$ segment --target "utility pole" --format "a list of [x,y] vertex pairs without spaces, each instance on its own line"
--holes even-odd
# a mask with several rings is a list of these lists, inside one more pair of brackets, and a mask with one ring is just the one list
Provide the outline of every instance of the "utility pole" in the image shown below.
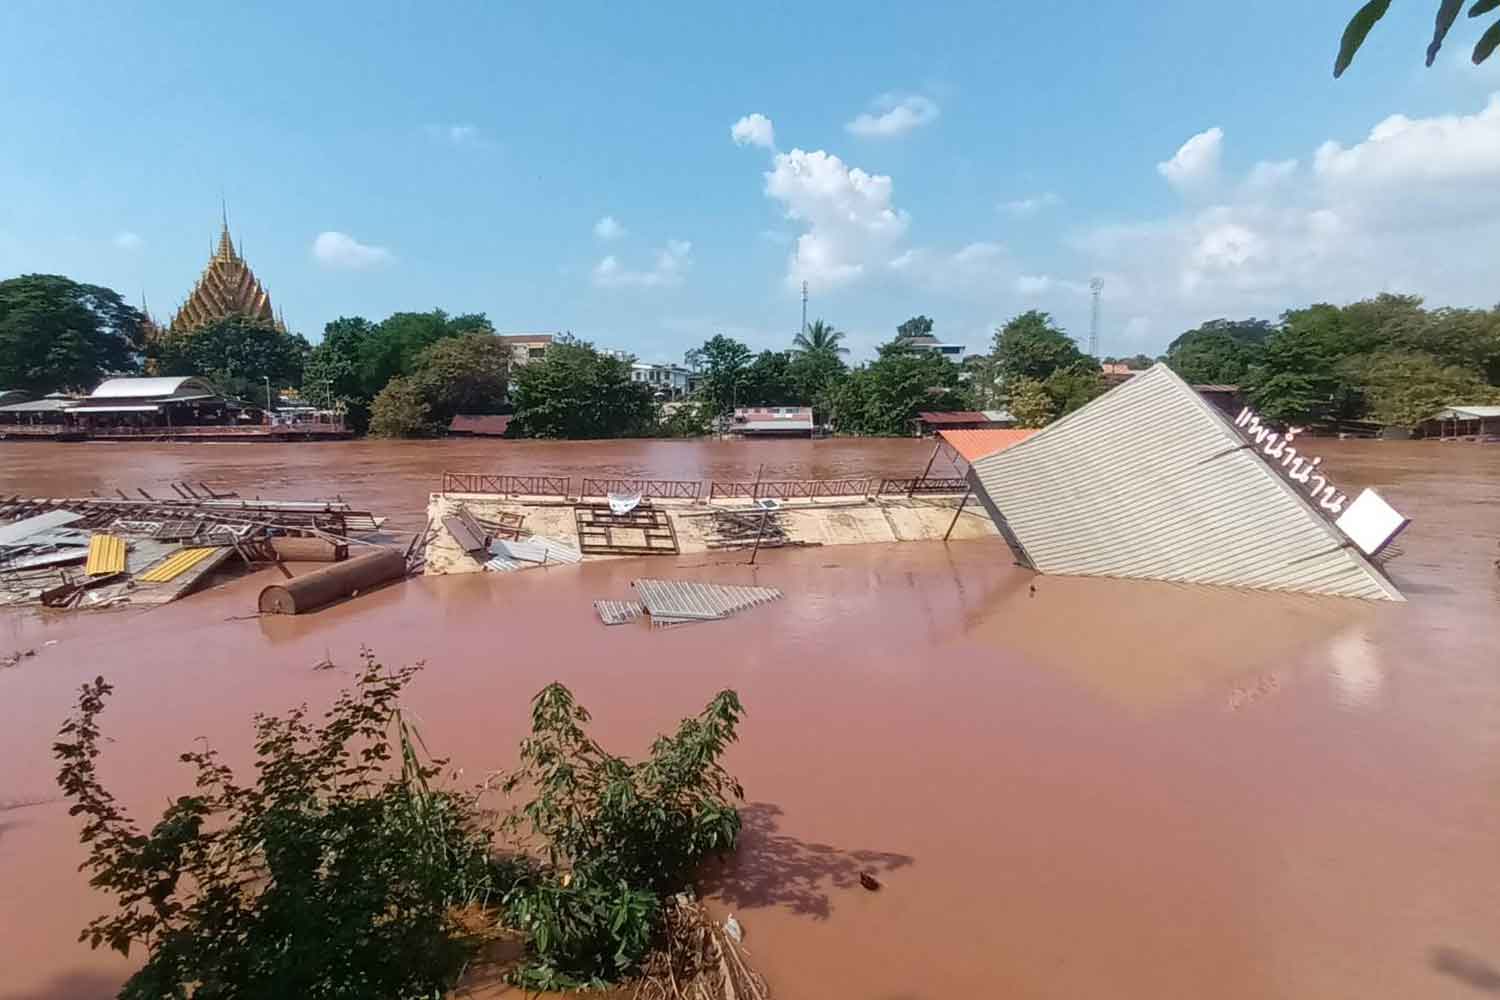
[[1097,276],[1090,280],[1091,298],[1091,315],[1089,345],[1089,355],[1097,359],[1099,356],[1099,335],[1101,304],[1101,294],[1103,286],[1103,280]]
[[802,319],[800,332],[806,334],[808,328],[807,317],[808,291],[808,283],[804,280],[801,284],[801,299]]

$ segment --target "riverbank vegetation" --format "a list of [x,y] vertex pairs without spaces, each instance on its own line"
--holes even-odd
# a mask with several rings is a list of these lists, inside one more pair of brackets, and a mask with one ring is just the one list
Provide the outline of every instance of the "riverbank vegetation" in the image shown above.
[[[817,423],[843,435],[909,435],[918,412],[933,410],[1008,410],[1021,426],[1042,426],[1086,404],[1109,386],[1100,366],[1044,311],[1021,312],[997,330],[987,348],[957,362],[936,351],[935,321],[921,314],[904,321],[870,360],[850,366],[845,333],[819,318],[777,350],[761,350],[722,334],[710,337],[683,357],[693,388],[684,400],[658,398],[655,384],[633,380],[630,359],[566,334],[555,338],[545,356],[517,365],[485,315],[400,311],[377,323],[356,315],[329,322],[318,345],[260,322],[232,317],[187,334],[148,330],[141,314],[111,290],[42,274],[0,281],[0,386],[34,392],[85,391],[110,374],[200,374],[229,394],[254,398],[265,383],[314,405],[341,410],[351,430],[399,438],[443,435],[456,414],[512,414],[510,436],[543,438],[690,437],[726,428],[737,406],[811,406]],[[1500,400],[1500,309],[1429,309],[1416,297],[1385,294],[1343,306],[1319,304],[1284,312],[1277,321],[1214,319],[1175,338],[1160,357],[1106,358],[1139,369],[1161,359],[1194,384],[1233,385],[1267,417],[1280,422],[1331,425],[1353,420],[1411,428],[1446,405]]]
[[691,899],[692,881],[703,860],[735,849],[742,789],[720,764],[744,714],[734,691],[719,692],[703,711],[653,743],[649,757],[634,762],[607,752],[587,734],[588,713],[561,684],[548,685],[532,702],[530,736],[521,743],[518,769],[501,775],[498,786],[521,803],[492,822],[488,786],[466,794],[453,788],[400,707],[400,695],[419,668],[387,669],[366,651],[354,683],[318,721],[303,708],[254,720],[256,776],[244,784],[209,746],[180,755],[195,773],[193,790],[170,800],[160,819],[146,832],[128,818],[103,783],[98,764],[106,742],[99,719],[113,688],[101,678],[85,686],[54,747],[62,790],[81,819],[91,885],[115,897],[115,910],[87,925],[79,939],[119,951],[144,950],[145,960],[119,993],[122,998],[300,996],[376,1000],[438,995],[453,987],[487,938],[518,936],[525,954],[505,971],[511,981],[538,990],[601,986],[636,977],[657,977],[656,996],[679,996],[701,976],[710,996],[735,995],[734,983],[755,983],[719,930]]

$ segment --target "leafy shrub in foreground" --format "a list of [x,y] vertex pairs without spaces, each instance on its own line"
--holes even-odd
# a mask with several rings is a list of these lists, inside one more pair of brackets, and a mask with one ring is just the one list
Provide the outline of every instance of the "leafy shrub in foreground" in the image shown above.
[[683,720],[675,735],[657,737],[648,759],[634,763],[606,752],[583,730],[590,717],[563,685],[553,683],[537,695],[532,704],[532,735],[521,744],[521,765],[503,784],[507,794],[523,788],[532,798],[505,821],[511,830],[544,850],[546,858],[502,897],[508,922],[529,935],[529,955],[517,978],[526,987],[556,989],[613,982],[638,969],[660,927],[663,897],[685,889],[703,858],[734,849],[741,821],[731,799],[743,799],[742,788],[718,762],[735,738],[743,710],[734,691],[720,691],[699,716]]
[[355,687],[342,693],[319,725],[309,721],[306,705],[282,717],[256,716],[257,780],[243,786],[210,748],[180,756],[196,769],[196,791],[170,803],[157,824],[144,835],[119,809],[95,771],[101,737],[97,719],[112,688],[101,677],[83,688],[76,715],[63,725],[53,752],[61,763],[58,782],[83,818],[91,884],[118,897],[117,912],[93,920],[79,938],[128,954],[133,943],[145,946],[147,961],[123,986],[121,998],[398,998],[432,995],[450,986],[468,953],[464,938],[450,918],[450,906],[483,889],[488,873],[484,839],[473,833],[464,802],[429,785],[444,763],[419,752],[420,740],[402,717],[396,698],[418,667],[387,671],[366,651]]

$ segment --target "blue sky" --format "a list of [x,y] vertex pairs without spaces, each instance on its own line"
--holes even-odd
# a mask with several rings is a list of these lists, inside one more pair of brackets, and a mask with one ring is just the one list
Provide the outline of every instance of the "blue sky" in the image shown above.
[[1336,39],[1355,4],[1154,2],[1149,4],[745,5],[39,3],[11,0],[0,54],[0,276],[43,270],[111,286],[168,317],[204,266],[225,195],[234,234],[291,326],[315,340],[330,318],[426,308],[486,312],[501,331],[563,330],[652,359],[671,359],[720,331],[762,347],[784,347],[799,324],[798,281],[812,285],[811,313],[847,330],[859,357],[916,312],[934,317],[939,335],[982,350],[995,324],[1032,305],[1049,310],[1076,336],[1087,337],[1089,277],[1104,277],[1102,353],[1155,352],[1184,328],[1214,316],[1267,315],[1315,300],[1347,301],[1383,290],[1417,291],[1434,304],[1493,305],[1500,210],[1500,68],[1466,65],[1475,32],[1463,22],[1433,69],[1420,66],[1433,3],[1399,3],[1341,82],[1329,75]]

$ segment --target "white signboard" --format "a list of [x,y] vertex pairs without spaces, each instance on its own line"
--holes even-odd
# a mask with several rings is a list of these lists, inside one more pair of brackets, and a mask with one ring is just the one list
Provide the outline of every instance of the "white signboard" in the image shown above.
[[1367,555],[1372,556],[1376,554],[1409,524],[1409,520],[1390,506],[1373,490],[1366,488],[1335,522],[1337,527]]

